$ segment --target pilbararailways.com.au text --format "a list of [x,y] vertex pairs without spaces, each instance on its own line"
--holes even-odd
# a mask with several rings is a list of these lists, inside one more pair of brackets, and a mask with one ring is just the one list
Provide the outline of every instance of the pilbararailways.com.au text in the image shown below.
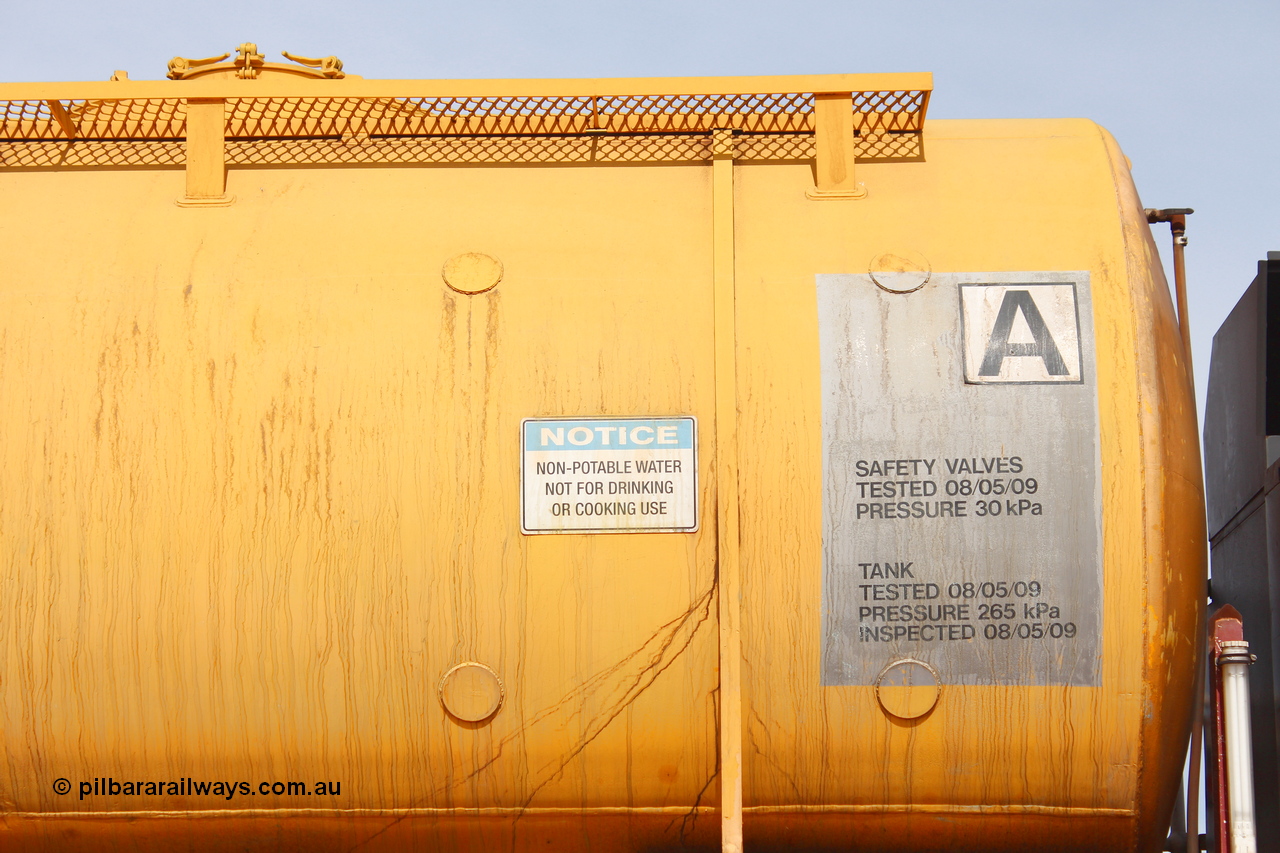
[[[97,796],[199,796],[220,797],[228,801],[238,796],[341,796],[342,782],[322,781],[307,783],[298,781],[253,783],[242,781],[200,781],[185,777],[175,781],[119,781],[111,777],[96,777],[90,781],[79,781],[78,786],[79,800]],[[70,780],[59,778],[52,785],[56,794],[65,795],[72,791]]]

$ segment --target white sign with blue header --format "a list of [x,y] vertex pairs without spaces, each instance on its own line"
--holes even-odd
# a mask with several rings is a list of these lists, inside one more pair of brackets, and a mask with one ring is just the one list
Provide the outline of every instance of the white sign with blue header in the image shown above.
[[564,533],[694,532],[698,528],[697,451],[697,425],[694,417],[663,417],[655,418],[621,418],[526,419],[522,423],[522,531],[527,534]]

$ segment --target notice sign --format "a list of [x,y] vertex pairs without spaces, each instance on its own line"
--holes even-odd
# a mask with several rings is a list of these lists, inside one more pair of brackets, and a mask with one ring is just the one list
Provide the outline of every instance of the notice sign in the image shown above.
[[626,418],[525,419],[522,424],[522,531],[527,534],[556,533],[693,532],[698,527],[697,484],[697,425],[694,417]]

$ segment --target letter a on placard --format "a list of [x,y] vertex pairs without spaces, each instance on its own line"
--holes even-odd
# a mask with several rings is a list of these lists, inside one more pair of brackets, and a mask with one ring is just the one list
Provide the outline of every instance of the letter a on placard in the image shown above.
[[[979,371],[980,376],[996,376],[1000,374],[1004,359],[1011,357],[1038,357],[1042,359],[1049,376],[1062,376],[1068,374],[1068,369],[1048,328],[1029,291],[1025,290],[1009,290],[1004,295]],[[1009,341],[1015,319],[1020,310],[1035,342],[1029,343],[1013,343]]]

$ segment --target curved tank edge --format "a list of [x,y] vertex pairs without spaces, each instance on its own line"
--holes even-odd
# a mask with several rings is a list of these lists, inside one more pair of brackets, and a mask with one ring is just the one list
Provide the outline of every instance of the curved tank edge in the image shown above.
[[[1097,126],[1112,171],[1130,289],[1135,338],[1147,346],[1138,346],[1138,390],[1143,419],[1143,453],[1158,464],[1147,464],[1144,493],[1156,499],[1143,501],[1146,530],[1147,633],[1144,639],[1143,757],[1140,777],[1153,777],[1157,782],[1139,781],[1136,831],[1136,849],[1161,851],[1166,838],[1191,732],[1195,674],[1203,653],[1195,639],[1200,636],[1203,607],[1197,606],[1196,595],[1207,577],[1207,536],[1204,524],[1204,496],[1192,378],[1182,348],[1171,290],[1128,163],[1113,135]],[[1159,702],[1153,702],[1152,690],[1163,688]]]

